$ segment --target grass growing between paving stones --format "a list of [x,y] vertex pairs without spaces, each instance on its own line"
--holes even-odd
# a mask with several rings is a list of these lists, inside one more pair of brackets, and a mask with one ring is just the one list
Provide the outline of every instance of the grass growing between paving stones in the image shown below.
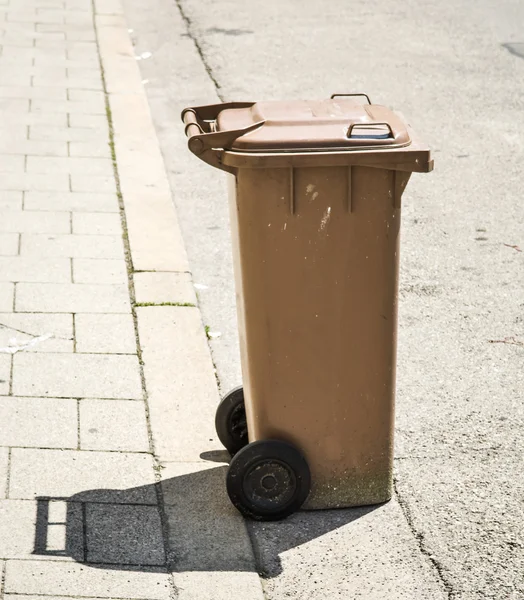
[[[162,466],[155,453],[150,417],[150,412],[144,370],[144,363],[139,339],[136,297],[133,276],[134,269],[132,261],[124,201],[121,186],[115,144],[115,131],[112,113],[110,105],[106,74],[104,69],[100,47],[100,43],[96,21],[96,9],[95,0],[91,0],[91,6],[98,56],[98,60],[102,82],[109,132],[109,144],[116,186],[116,193],[119,205],[125,258],[128,274],[128,288],[131,304],[131,312],[134,324],[137,355],[140,367],[140,373],[146,416],[147,430],[149,441],[149,452],[152,456],[155,481],[155,492],[160,515],[164,549],[166,560],[165,567],[170,571],[171,552],[169,541],[169,528],[162,491],[160,486]],[[171,574],[171,587],[170,598],[177,597],[177,590]]]
[[153,307],[166,306],[189,307],[196,307],[196,305],[192,303],[187,302],[183,303],[175,302],[163,302],[159,303],[149,302],[144,302],[140,303],[135,303],[134,306],[137,307]]

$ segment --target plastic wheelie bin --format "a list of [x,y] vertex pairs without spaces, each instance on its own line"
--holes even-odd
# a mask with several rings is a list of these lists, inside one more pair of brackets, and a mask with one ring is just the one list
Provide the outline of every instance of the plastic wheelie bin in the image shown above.
[[256,519],[281,519],[301,507],[310,509],[358,506],[385,502],[391,498],[392,478],[400,215],[402,194],[412,172],[431,172],[433,165],[428,147],[420,141],[403,117],[383,106],[373,105],[365,94],[337,94],[323,101],[242,102],[187,108],[182,113],[189,148],[198,158],[230,174],[230,203],[243,385],[224,397],[216,413],[217,434],[232,455],[226,483],[230,499],[243,514]]

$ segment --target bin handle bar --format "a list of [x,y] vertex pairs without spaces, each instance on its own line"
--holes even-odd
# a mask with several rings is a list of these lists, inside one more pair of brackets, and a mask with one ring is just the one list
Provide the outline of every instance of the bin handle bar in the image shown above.
[[[391,139],[396,137],[392,128],[390,124],[386,122],[368,122],[370,123],[362,122],[359,123],[355,123],[351,124],[348,130],[347,135],[348,138],[351,138],[353,130],[357,128],[368,128],[378,126],[384,126],[388,128]],[[374,138],[370,135],[365,137]]]
[[338,97],[365,97],[370,105],[372,104],[370,98],[367,94],[363,93],[336,93],[331,95],[330,99],[334,99]]
[[203,107],[187,108],[182,112],[182,119],[185,124],[185,133],[188,138],[188,148],[200,159],[217,168],[234,173],[236,169],[223,164],[221,159],[223,151],[232,145],[234,140],[261,127],[266,122],[263,120],[241,129],[218,131],[216,129],[215,120],[221,110],[228,108],[242,108],[251,106],[255,103],[228,103],[226,104],[212,105]]

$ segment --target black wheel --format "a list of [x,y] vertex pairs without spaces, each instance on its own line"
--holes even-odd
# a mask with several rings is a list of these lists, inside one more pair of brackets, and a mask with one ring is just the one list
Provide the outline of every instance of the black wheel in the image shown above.
[[217,434],[221,442],[232,456],[242,448],[248,444],[248,434],[245,409],[243,389],[241,386],[230,391],[221,401],[216,411],[215,424]]
[[256,520],[267,521],[283,519],[299,509],[309,495],[311,479],[308,464],[299,450],[294,446],[286,442],[275,440],[263,440],[249,444],[239,451],[232,459],[227,474],[226,483],[228,495],[236,508],[245,516]]

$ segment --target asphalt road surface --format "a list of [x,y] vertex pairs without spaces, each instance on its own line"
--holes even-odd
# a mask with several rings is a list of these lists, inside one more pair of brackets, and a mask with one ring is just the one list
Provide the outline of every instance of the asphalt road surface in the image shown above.
[[402,111],[434,151],[435,171],[429,175],[413,175],[403,201],[398,362],[395,500],[380,509],[298,514],[284,523],[249,527],[268,600],[336,598],[394,599],[524,599],[524,2],[518,0],[367,2],[363,0],[269,0],[265,2],[222,0],[123,0],[138,56],[146,52],[140,66],[163,151],[205,322],[218,335],[210,342],[223,392],[241,381],[238,351],[225,175],[200,162],[188,152],[179,116],[182,107],[226,100],[325,98],[334,92],[367,92],[374,101]]

